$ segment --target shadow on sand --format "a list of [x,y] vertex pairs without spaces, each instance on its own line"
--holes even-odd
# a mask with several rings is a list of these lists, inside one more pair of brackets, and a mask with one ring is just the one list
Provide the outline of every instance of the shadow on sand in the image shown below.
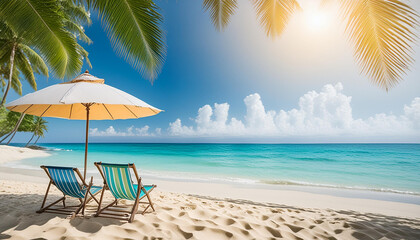
[[[34,226],[41,226],[55,218],[68,219],[71,226],[75,227],[78,230],[87,233],[94,233],[99,231],[103,226],[113,225],[117,226],[126,223],[126,222],[118,220],[92,217],[97,208],[96,202],[92,201],[89,203],[85,212],[85,216],[79,215],[72,219],[70,215],[45,212],[40,214],[35,212],[40,208],[44,195],[38,194],[0,194],[0,202],[11,202],[11,198],[16,203],[11,206],[2,206],[2,210],[0,217],[0,239],[5,239],[10,238],[10,235],[4,234],[5,231],[13,228],[17,231],[21,231]],[[70,197],[66,199],[66,205],[74,205],[78,204],[78,200]],[[53,202],[61,197],[58,195],[52,195],[48,197],[47,204]],[[108,202],[104,202],[106,205]]]
[[[353,231],[352,236],[357,239],[365,240],[382,239],[407,239],[420,240],[420,219],[415,219],[370,213],[362,213],[354,211],[334,210],[324,210],[331,214],[324,214],[320,213],[320,218],[315,220],[314,223],[319,225],[325,222],[330,222],[346,220],[346,222],[343,226],[343,229],[336,229],[334,233],[339,234],[344,229]],[[296,212],[321,212],[317,209],[309,209],[301,208],[279,204],[269,203],[262,203],[239,199],[217,198],[207,196],[193,195],[188,196],[215,201],[223,201],[238,204],[245,204],[286,210],[288,211],[292,210]]]

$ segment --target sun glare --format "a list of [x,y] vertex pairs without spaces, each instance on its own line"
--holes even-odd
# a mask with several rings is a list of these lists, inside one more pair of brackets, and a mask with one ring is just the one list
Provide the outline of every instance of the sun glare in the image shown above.
[[326,12],[322,11],[319,9],[307,9],[304,11],[307,28],[313,31],[318,31],[326,29],[329,25],[331,20]]

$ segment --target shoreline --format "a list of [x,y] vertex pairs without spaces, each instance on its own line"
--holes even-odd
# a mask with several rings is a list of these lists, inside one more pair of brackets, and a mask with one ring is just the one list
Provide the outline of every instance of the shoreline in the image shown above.
[[[344,189],[334,189],[310,187],[292,186],[268,186],[265,184],[257,184],[251,185],[235,183],[235,184],[188,181],[179,180],[175,181],[165,180],[164,178],[142,177],[145,184],[157,184],[159,191],[200,197],[250,201],[267,204],[272,204],[293,207],[297,207],[323,209],[328,209],[340,211],[354,211],[366,213],[381,214],[399,217],[420,218],[420,196],[392,193],[383,193],[367,191],[360,191]],[[0,167],[0,180],[10,180],[24,183],[35,183],[47,185],[48,179],[42,170],[34,170],[4,167]],[[98,172],[87,176],[93,176],[95,185],[102,185],[102,180]]]
[[[42,170],[5,167],[0,164],[0,234],[0,238],[25,239],[41,238],[54,239],[65,237],[80,239],[101,238],[105,239],[138,238],[187,239],[271,239],[275,238],[298,239],[311,239],[315,238],[326,239],[420,239],[420,197],[405,194],[381,193],[343,189],[333,189],[302,186],[280,186],[264,184],[219,183],[213,182],[185,181],[153,177],[143,176],[143,184],[157,184],[158,188],[150,194],[155,204],[156,212],[148,211],[144,215],[136,214],[133,223],[128,223],[117,220],[92,217],[98,207],[93,201],[88,205],[85,218],[79,217],[72,219],[66,216],[49,213],[34,213],[40,206],[49,180]],[[52,191],[48,198],[47,203],[62,196],[58,190],[52,187]],[[103,185],[99,173],[89,174],[94,177],[95,185]],[[103,201],[108,202],[113,200],[108,190]],[[66,200],[76,203],[75,198]]]
[[[299,207],[304,207],[324,209],[345,210],[349,210],[382,214],[404,217],[420,218],[420,196],[411,194],[365,190],[357,189],[335,188],[320,186],[292,185],[281,185],[261,183],[255,183],[251,184],[245,183],[216,181],[209,181],[193,179],[181,179],[177,178],[152,176],[148,174],[142,174],[143,178],[146,183],[152,184],[157,184],[162,191],[184,194],[215,197],[229,199],[240,199]],[[47,179],[44,172],[39,169],[29,169],[7,166],[10,162],[21,160],[26,158],[45,157],[52,155],[45,150],[35,150],[27,148],[0,145],[0,152],[7,150],[0,162],[0,180],[12,180],[26,182],[46,183]],[[88,175],[94,177],[94,182],[100,185],[102,180],[98,172],[88,170]]]
[[42,150],[33,149],[24,147],[11,146],[5,145],[0,145],[1,158],[0,159],[0,164],[8,163],[9,162],[18,161],[24,159],[40,157],[47,157],[52,155],[46,151]]

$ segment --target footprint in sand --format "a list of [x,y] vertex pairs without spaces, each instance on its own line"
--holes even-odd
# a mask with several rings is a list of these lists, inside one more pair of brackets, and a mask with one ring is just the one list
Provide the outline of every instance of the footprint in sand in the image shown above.
[[296,233],[302,230],[304,228],[296,226],[288,224],[284,224],[288,227],[289,227],[289,229],[293,231],[295,233]]
[[225,220],[225,224],[227,225],[231,225],[235,223],[236,221],[233,219],[229,218]]
[[282,236],[279,230],[277,230],[267,226],[268,227],[265,227],[268,232],[269,230],[270,234],[271,234],[275,237],[278,238],[282,238]]
[[197,231],[201,231],[205,229],[205,227],[203,226],[194,226],[194,230]]
[[188,232],[184,231],[178,226],[178,229],[181,234],[182,234],[185,239],[189,239],[193,237],[193,233]]

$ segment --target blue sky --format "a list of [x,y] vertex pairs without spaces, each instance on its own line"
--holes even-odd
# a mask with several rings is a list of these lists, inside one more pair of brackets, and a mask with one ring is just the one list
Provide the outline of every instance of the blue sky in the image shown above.
[[[420,96],[419,61],[417,61],[401,83],[387,93],[362,75],[353,57],[352,47],[346,39],[334,9],[324,9],[327,21],[324,27],[317,28],[310,25],[307,13],[317,11],[314,1],[300,0],[303,11],[293,17],[285,32],[276,39],[268,38],[256,19],[255,12],[248,1],[239,2],[239,8],[224,32],[217,32],[211,23],[208,13],[204,12],[200,1],[158,1],[163,13],[167,44],[167,57],[161,73],[152,85],[121,58],[116,55],[96,15],[92,16],[93,24],[85,30],[94,43],[86,47],[93,66],[89,71],[94,75],[105,79],[105,83],[127,92],[165,111],[155,116],[141,119],[108,121],[91,121],[92,142],[116,141],[121,142],[227,142],[231,141],[268,142],[374,142],[382,141],[395,142],[420,142],[419,126],[414,123],[420,111],[415,98]],[[78,121],[49,118],[49,133],[39,142],[83,142],[85,121]],[[315,104],[340,105],[336,108],[330,109],[332,113],[339,109],[351,114],[350,124],[346,116],[325,116],[318,127],[310,118],[305,126],[293,123],[297,113],[305,113],[305,109],[300,109],[299,102],[300,97]],[[64,81],[52,77],[48,79],[37,77],[38,89]],[[15,138],[15,142],[26,142],[29,134],[20,133]],[[258,124],[271,124],[264,121],[276,121],[274,128],[261,129]],[[12,92],[8,97],[8,102],[20,97]],[[419,48],[415,46],[415,59],[420,60]],[[420,12],[420,3],[411,1],[416,10]],[[24,94],[32,91],[28,85],[24,84]],[[281,113],[289,120],[279,121]],[[204,107],[199,115],[197,111],[208,103],[209,107]],[[383,133],[383,128],[396,130]],[[174,125],[178,118],[182,125]],[[215,107],[213,103],[226,104]],[[216,119],[222,118],[222,123]],[[160,134],[155,131],[160,128]],[[258,108],[264,106],[263,111]]]

